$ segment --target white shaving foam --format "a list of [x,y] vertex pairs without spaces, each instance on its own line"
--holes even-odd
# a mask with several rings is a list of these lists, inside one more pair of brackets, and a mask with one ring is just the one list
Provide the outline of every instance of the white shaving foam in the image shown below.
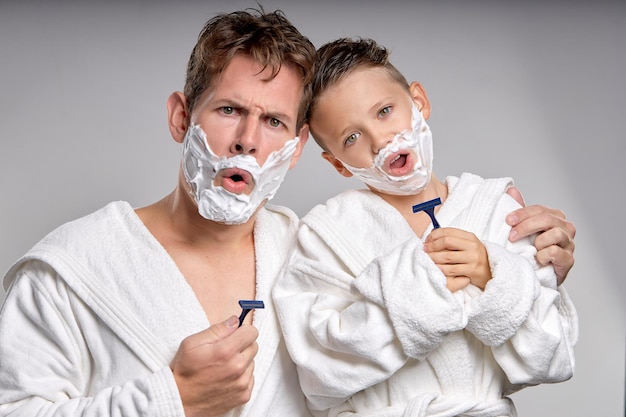
[[[208,144],[205,133],[200,126],[192,123],[188,129],[183,144],[183,159],[182,166],[185,177],[191,189],[191,193],[196,201],[200,215],[207,219],[226,224],[241,224],[247,222],[262,202],[273,198],[284,178],[289,168],[291,158],[295,152],[299,140],[298,136],[288,141],[281,149],[271,153],[261,168],[255,158],[249,155],[236,155],[232,157],[220,157],[214,154]],[[249,172],[254,181],[254,188],[250,194],[236,194],[214,184],[215,178],[220,171],[227,168],[238,168]]]
[[[375,156],[372,166],[365,168],[358,168],[341,161],[346,169],[366,184],[385,193],[395,195],[411,195],[420,193],[429,183],[432,171],[433,155],[432,133],[422,114],[412,101],[412,117],[411,130],[405,130],[394,136],[393,140]],[[385,160],[392,154],[402,150],[409,151],[413,150],[417,158],[412,171],[404,176],[392,176],[383,170]]]

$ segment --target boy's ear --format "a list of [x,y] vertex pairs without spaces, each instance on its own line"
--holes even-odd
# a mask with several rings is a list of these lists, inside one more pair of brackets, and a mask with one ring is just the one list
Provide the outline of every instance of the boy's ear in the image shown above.
[[428,119],[430,115],[431,111],[431,105],[424,88],[419,82],[412,82],[409,88],[411,96],[414,101],[422,113],[424,119]]
[[188,126],[188,121],[187,102],[186,98],[182,92],[174,92],[169,97],[167,102],[168,122],[170,132],[174,140],[179,143],[183,142]]
[[353,174],[345,168],[342,162],[329,153],[325,151],[321,152],[321,156],[325,159],[336,169],[339,174],[345,177],[351,177]]
[[293,168],[295,166],[301,155],[305,145],[309,137],[309,124],[304,124],[298,133],[299,141],[295,151],[291,158],[289,169]]

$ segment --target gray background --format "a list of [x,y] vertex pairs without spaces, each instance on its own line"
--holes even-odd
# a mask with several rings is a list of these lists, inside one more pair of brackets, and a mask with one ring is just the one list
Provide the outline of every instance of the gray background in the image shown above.
[[[409,80],[421,80],[432,100],[433,112],[430,120],[435,142],[435,170],[440,178],[467,170],[485,176],[513,176],[529,204],[539,203],[563,209],[577,227],[576,265],[566,283],[579,311],[581,335],[577,348],[577,371],[573,379],[565,383],[531,388],[514,395],[521,416],[624,416],[624,301],[623,256],[625,153],[623,127],[626,117],[626,7],[624,2],[539,1],[511,2],[484,1],[412,2],[379,1],[307,2],[264,0],[266,9],[280,8],[317,46],[338,36],[371,36],[392,49],[392,59]],[[0,2],[0,189],[0,270],[5,271],[16,258],[57,225],[92,211],[112,200],[124,199],[139,207],[166,195],[175,186],[180,150],[167,131],[165,103],[171,91],[182,89],[187,58],[204,21],[217,13],[256,5],[251,1],[159,2],[47,2],[43,1]],[[317,203],[356,183],[341,179],[319,155],[318,147],[310,142],[299,165],[288,178],[274,201],[291,207],[301,215]]]

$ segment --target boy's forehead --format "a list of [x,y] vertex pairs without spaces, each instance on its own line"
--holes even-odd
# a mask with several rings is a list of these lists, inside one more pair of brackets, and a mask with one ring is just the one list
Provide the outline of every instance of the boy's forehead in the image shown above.
[[409,91],[392,77],[386,69],[379,67],[363,67],[350,72],[334,83],[329,85],[317,95],[313,113],[320,110],[324,110],[324,108],[342,106],[341,102],[352,105],[376,103],[381,99]]

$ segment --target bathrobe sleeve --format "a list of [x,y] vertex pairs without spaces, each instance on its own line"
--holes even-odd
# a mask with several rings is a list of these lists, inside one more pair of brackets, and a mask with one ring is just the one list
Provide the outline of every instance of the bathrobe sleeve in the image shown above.
[[[109,352],[113,347],[107,345],[114,337],[102,323],[56,274],[54,270],[42,263],[35,265],[21,271],[14,281],[7,295],[0,318],[0,403],[0,416],[94,416],[98,415],[131,417],[140,416],[185,416],[174,379],[168,366],[153,373],[129,364],[127,382],[93,391],[93,361],[116,361],[116,352]],[[90,333],[93,337],[87,339],[85,333]]]
[[[417,238],[411,239],[371,260],[360,273],[352,274],[340,255],[332,250],[311,228],[304,224],[300,228],[297,243],[285,273],[274,288],[274,297],[288,350],[297,366],[302,388],[313,410],[322,410],[336,406],[354,394],[390,377],[411,357],[421,359],[438,347],[448,333],[461,329],[466,325],[462,303],[446,289],[444,276],[422,250],[422,242]],[[359,252],[359,245],[364,242],[354,242],[354,250]]]
[[484,243],[487,250],[493,277],[488,283],[483,293],[477,293],[467,302],[468,322],[467,329],[486,345],[491,346],[495,358],[512,384],[524,386],[542,383],[559,382],[569,379],[574,373],[574,348],[578,333],[576,312],[564,288],[556,288],[556,278],[552,266],[539,267],[535,259],[536,250],[530,238],[513,243],[508,241],[509,228],[504,221],[505,216],[519,206],[506,193],[501,198],[490,221]]

